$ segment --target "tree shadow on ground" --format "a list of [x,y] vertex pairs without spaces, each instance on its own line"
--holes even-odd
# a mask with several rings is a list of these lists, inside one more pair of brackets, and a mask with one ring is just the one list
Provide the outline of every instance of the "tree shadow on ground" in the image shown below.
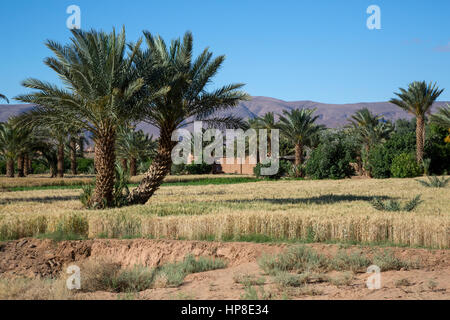
[[371,201],[375,199],[388,200],[393,198],[386,196],[372,196],[350,195],[352,194],[344,195],[340,195],[329,194],[308,198],[259,198],[255,199],[233,200],[227,200],[226,202],[244,203],[247,202],[265,202],[273,204],[320,204],[318,205],[326,204],[330,204],[342,202],[363,201]]
[[47,196],[43,197],[38,197],[20,198],[22,197],[16,198],[6,198],[0,199],[0,205],[11,204],[9,203],[20,202],[35,202],[46,203],[50,203],[58,201],[64,201],[79,200],[80,196]]

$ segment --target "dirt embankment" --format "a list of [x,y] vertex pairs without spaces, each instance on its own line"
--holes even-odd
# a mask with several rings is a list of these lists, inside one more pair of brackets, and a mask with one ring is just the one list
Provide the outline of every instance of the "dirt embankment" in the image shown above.
[[[236,282],[236,275],[248,275],[264,279],[263,284],[257,286],[258,291],[272,294],[271,298],[281,298],[284,294],[271,276],[265,275],[256,261],[262,254],[273,254],[282,252],[288,246],[281,244],[277,245],[246,243],[232,243],[160,240],[98,240],[54,242],[50,240],[24,239],[0,244],[0,278],[34,277],[56,277],[63,271],[65,266],[89,259],[105,259],[119,263],[124,269],[138,265],[153,267],[182,260],[189,254],[223,259],[227,261],[227,268],[188,275],[182,285],[176,288],[154,288],[139,293],[135,298],[144,299],[241,299],[246,293],[245,285]],[[394,255],[403,260],[420,261],[420,269],[382,272],[382,288],[378,290],[370,290],[366,288],[367,273],[356,273],[350,283],[340,284],[329,282],[308,285],[308,289],[292,295],[290,299],[450,299],[450,250],[436,250],[401,248],[388,248]],[[371,257],[385,248],[352,246],[343,248],[337,245],[313,244],[309,246],[318,252],[331,256],[343,249],[349,252],[357,250]],[[93,292],[82,296],[88,299],[118,299],[118,294],[104,292]],[[332,272],[327,276],[338,277],[339,272]]]

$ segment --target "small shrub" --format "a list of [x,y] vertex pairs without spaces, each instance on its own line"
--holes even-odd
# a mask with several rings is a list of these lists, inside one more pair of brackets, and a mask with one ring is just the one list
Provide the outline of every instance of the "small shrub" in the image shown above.
[[408,279],[404,278],[400,279],[395,281],[395,285],[396,287],[411,286],[412,284]]
[[415,180],[418,182],[422,185],[426,187],[439,188],[445,188],[450,181],[450,176],[449,178],[445,178],[445,177],[440,178],[434,175],[432,176],[427,176],[428,181],[420,180]]
[[245,293],[241,296],[241,300],[254,300],[252,301],[261,300],[268,300],[272,299],[272,294],[268,292],[265,291],[263,287],[259,287],[259,290],[255,289],[254,287],[250,286],[245,289]]
[[334,270],[342,271],[349,270],[355,272],[365,271],[366,268],[371,265],[371,261],[366,256],[359,252],[352,252],[349,256],[344,250],[340,250],[332,260],[331,264]]
[[309,281],[310,277],[309,273],[296,274],[292,274],[287,272],[280,272],[275,275],[274,281],[283,287],[299,287],[304,285]]
[[352,284],[354,277],[353,273],[349,272],[345,272],[334,278],[330,278],[330,283],[331,283],[336,286],[348,286]]
[[301,272],[318,270],[326,268],[329,260],[324,256],[305,246],[302,245],[289,248],[286,252],[275,256],[264,256],[258,261],[261,268],[268,274],[275,274],[281,271],[294,271]]
[[185,169],[188,174],[195,175],[210,174],[212,171],[213,166],[205,163],[199,164],[191,163],[193,164],[190,164],[185,166]]
[[245,287],[257,285],[261,285],[265,284],[266,281],[264,277],[258,277],[254,275],[244,274],[236,274],[238,275],[234,275],[233,280],[237,283],[244,285]]
[[186,165],[182,163],[183,164],[172,164],[171,171],[171,175],[181,175],[186,174]]
[[374,198],[371,202],[372,206],[376,209],[380,211],[388,211],[392,212],[403,211],[409,212],[414,210],[422,201],[420,199],[421,197],[422,196],[418,195],[403,205],[398,201],[394,200],[391,200],[383,201],[379,198]]
[[372,264],[377,265],[382,271],[397,270],[397,271],[403,269],[407,270],[419,267],[419,263],[414,263],[410,261],[405,261],[400,259],[396,257],[395,256],[392,252],[385,250],[383,254],[378,254],[374,256]]
[[257,163],[253,170],[256,177],[261,178],[267,177],[271,179],[280,179],[280,178],[291,174],[293,166],[289,161],[281,160],[279,162],[279,169],[277,173],[273,175],[269,176],[265,176],[261,175],[261,169],[264,168],[270,168],[272,164],[268,163],[268,164]]
[[417,162],[414,156],[410,153],[401,153],[394,158],[392,162],[391,169],[391,173],[394,178],[409,178],[416,177],[422,174],[423,169]]

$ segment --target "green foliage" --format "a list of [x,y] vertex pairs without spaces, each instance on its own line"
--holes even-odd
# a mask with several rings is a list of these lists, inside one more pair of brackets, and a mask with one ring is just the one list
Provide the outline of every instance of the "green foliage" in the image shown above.
[[172,164],[171,171],[171,175],[182,175],[186,173],[186,166],[183,162],[182,164]]
[[429,174],[433,174],[440,175],[450,172],[450,143],[446,143],[445,140],[448,135],[448,129],[439,126],[435,124],[430,124],[427,128],[427,137],[424,150],[425,154],[427,158],[431,159],[429,170]]
[[401,153],[394,157],[392,161],[391,168],[391,173],[393,177],[398,178],[409,178],[416,177],[423,173],[423,168],[417,163],[414,155],[410,153]]
[[333,135],[324,139],[316,149],[312,153],[306,164],[306,174],[313,179],[341,179],[349,177],[354,174],[354,169],[349,165],[352,160],[352,150],[341,135]]
[[197,164],[193,163],[185,166],[185,169],[188,174],[197,175],[206,174],[210,174],[212,171],[213,166],[205,163],[204,162],[201,164]]
[[421,197],[422,196],[418,195],[403,205],[398,201],[394,200],[383,201],[379,198],[374,198],[371,202],[372,206],[376,209],[380,211],[391,211],[389,212],[405,211],[409,212],[414,210],[422,201],[420,199]]
[[86,158],[77,158],[77,164],[78,172],[82,174],[89,174],[93,173],[94,169],[94,159]]
[[427,176],[428,181],[420,180],[415,180],[417,181],[422,185],[426,187],[438,188],[442,188],[446,187],[449,182],[450,182],[450,178],[448,178],[444,177],[440,178],[434,175],[432,176]]
[[382,179],[391,177],[391,168],[392,162],[395,156],[401,153],[412,153],[415,151],[416,139],[414,131],[406,131],[409,130],[407,123],[399,120],[396,124],[399,131],[396,131],[386,143],[377,145],[373,148],[370,151],[368,159],[371,173],[374,178]]
[[287,176],[292,174],[293,165],[291,162],[284,160],[280,160],[279,163],[279,169],[277,173],[273,175],[269,176],[265,176],[261,175],[261,168],[270,168],[271,164],[270,163],[266,164],[257,163],[257,164],[254,168],[254,173],[257,178],[264,178],[266,177],[272,179],[279,179],[282,177]]

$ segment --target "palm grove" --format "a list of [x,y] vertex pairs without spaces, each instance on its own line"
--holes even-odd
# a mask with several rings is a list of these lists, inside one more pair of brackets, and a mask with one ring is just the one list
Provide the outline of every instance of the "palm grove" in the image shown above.
[[[450,148],[448,133],[450,126],[450,107],[444,107],[430,117],[431,107],[442,92],[436,85],[423,82],[414,82],[406,89],[402,89],[391,102],[412,114],[416,121],[401,120],[394,124],[366,109],[360,110],[351,117],[348,126],[339,130],[328,129],[316,123],[318,118],[314,109],[291,110],[279,115],[269,114],[246,122],[232,116],[220,116],[249,96],[241,90],[243,84],[232,84],[210,91],[207,87],[224,62],[224,56],[214,57],[206,48],[197,58],[193,57],[193,38],[190,32],[167,45],[161,37],[144,32],[143,39],[135,43],[127,43],[124,29],[119,33],[74,31],[70,44],[64,46],[52,41],[45,43],[55,56],[46,59],[45,64],[57,73],[64,84],[63,88],[35,79],[27,79],[22,84],[27,88],[34,89],[32,93],[15,97],[19,101],[36,104],[36,108],[0,125],[0,155],[5,159],[7,176],[13,177],[16,164],[19,177],[31,172],[31,160],[36,153],[44,160],[53,176],[63,177],[65,153],[69,152],[71,173],[77,175],[77,156],[83,156],[84,133],[91,134],[95,148],[95,187],[86,194],[86,206],[94,208],[146,203],[172,169],[171,153],[175,143],[171,138],[173,131],[195,120],[200,120],[211,126],[271,129],[281,129],[281,156],[294,154],[294,164],[282,161],[279,175],[291,175],[295,177],[328,178],[343,178],[352,175],[356,169],[360,174],[378,178],[415,176],[423,172],[441,174],[449,170]],[[137,161],[145,166],[145,174],[138,187],[126,193],[122,192],[121,178],[117,174],[117,162],[132,175],[137,175]],[[142,120],[160,129],[158,142],[134,127]]]

